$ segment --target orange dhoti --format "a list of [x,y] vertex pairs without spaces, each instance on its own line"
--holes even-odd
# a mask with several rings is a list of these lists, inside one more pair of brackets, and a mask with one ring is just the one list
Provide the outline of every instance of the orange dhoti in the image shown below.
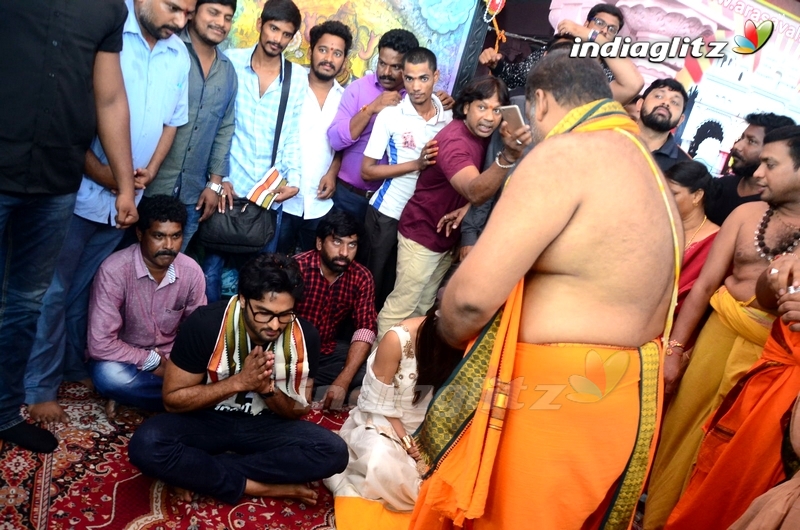
[[[654,451],[658,411],[660,347],[653,341],[637,349],[575,344],[530,345],[513,342],[515,351],[504,353],[505,360],[512,359],[510,382],[506,387],[501,369],[489,393],[484,393],[473,417],[453,441],[443,444],[443,456],[431,463],[436,469],[422,485],[411,527],[427,530],[457,526],[473,528],[535,528],[539,530],[579,530],[585,528],[627,528],[631,522]],[[430,408],[420,440],[435,439],[439,426]],[[470,357],[481,353],[474,347],[465,359],[463,371],[468,373]],[[457,374],[450,384],[458,388],[466,387]],[[503,400],[507,407],[504,413],[491,406]],[[508,335],[501,325],[489,334]]]
[[[599,528],[634,451],[640,420],[640,351],[636,350],[572,344],[546,345],[517,344],[509,404],[494,464],[484,515],[474,521],[473,528],[528,528],[560,530]],[[435,528],[440,514],[423,498],[444,481],[435,475],[423,484],[416,510],[416,528]],[[649,442],[638,449],[645,452],[644,465],[622,493],[632,500],[624,511],[626,526],[640,492],[651,447]],[[443,476],[448,474],[448,468],[461,464],[456,447],[439,470]],[[654,393],[648,407],[654,417],[656,405]],[[652,343],[646,346],[657,360],[657,346]]]

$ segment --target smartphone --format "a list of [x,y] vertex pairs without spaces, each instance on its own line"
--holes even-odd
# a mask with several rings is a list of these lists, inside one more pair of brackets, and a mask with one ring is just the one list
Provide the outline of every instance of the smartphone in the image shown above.
[[519,108],[515,105],[508,105],[499,107],[503,120],[507,122],[509,132],[515,131],[524,126],[524,122]]

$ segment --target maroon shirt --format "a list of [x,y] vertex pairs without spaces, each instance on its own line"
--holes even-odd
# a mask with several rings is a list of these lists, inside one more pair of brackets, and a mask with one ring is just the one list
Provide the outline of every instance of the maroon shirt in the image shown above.
[[434,138],[438,143],[439,152],[435,165],[428,166],[419,176],[414,194],[403,210],[398,227],[400,234],[434,252],[447,252],[457,243],[460,236],[460,228],[452,231],[449,237],[445,236],[445,230],[437,233],[436,228],[439,221],[444,215],[465,205],[468,201],[449,183],[452,177],[466,167],[473,166],[479,170],[482,166],[489,138],[481,138],[472,134],[462,120],[453,120],[440,131]]
[[375,308],[375,293],[374,282],[371,272],[364,266],[354,261],[349,266],[333,283],[329,283],[324,277],[320,268],[320,256],[318,250],[311,250],[295,256],[303,275],[305,290],[304,300],[296,304],[295,310],[297,315],[310,321],[319,331],[321,342],[321,354],[330,355],[335,349],[337,328],[348,316],[352,316],[356,329],[351,341],[361,341],[373,344],[377,329],[377,316]]

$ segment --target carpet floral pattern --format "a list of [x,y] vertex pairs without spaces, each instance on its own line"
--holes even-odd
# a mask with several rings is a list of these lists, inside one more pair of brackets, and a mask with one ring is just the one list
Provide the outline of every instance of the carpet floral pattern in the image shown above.
[[[127,459],[127,445],[135,429],[145,418],[142,413],[124,408],[114,421],[109,422],[104,412],[104,400],[79,384],[64,384],[58,399],[71,419],[69,425],[55,425],[54,431],[60,440],[59,448],[51,455],[36,455],[0,441],[0,530],[237,530],[265,530],[269,529],[318,530],[334,529],[333,497],[321,483],[312,484],[319,494],[317,506],[309,506],[294,500],[245,497],[235,507],[208,497],[195,497],[191,504],[180,500],[161,482],[143,476]],[[328,414],[313,411],[305,418],[333,430],[339,430],[347,413]]]

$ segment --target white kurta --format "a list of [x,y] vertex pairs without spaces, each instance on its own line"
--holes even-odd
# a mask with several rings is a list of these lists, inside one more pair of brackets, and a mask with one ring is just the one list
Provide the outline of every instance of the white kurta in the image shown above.
[[416,404],[412,403],[414,397],[417,369],[415,354],[409,331],[403,326],[394,326],[388,331],[394,331],[399,337],[403,354],[392,384],[388,385],[378,380],[373,371],[373,366],[377,349],[367,359],[367,369],[357,407],[351,411],[339,434],[347,443],[349,450],[349,462],[346,470],[325,480],[325,485],[337,496],[358,496],[369,499],[382,501],[387,508],[397,511],[412,511],[418,494],[421,481],[415,461],[409,456],[400,444],[400,440],[387,418],[399,418],[407,433],[413,433],[421,424],[432,396],[431,391]]

